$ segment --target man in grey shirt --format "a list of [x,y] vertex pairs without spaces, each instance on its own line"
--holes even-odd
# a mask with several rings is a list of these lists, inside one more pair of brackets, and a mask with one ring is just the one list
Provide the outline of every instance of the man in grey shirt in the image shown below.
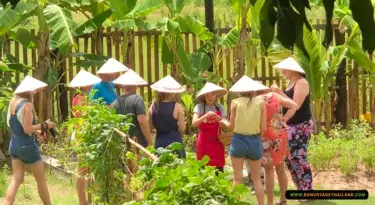
[[[139,95],[134,93],[126,93],[128,94],[121,95],[113,104],[113,108],[115,108],[117,113],[120,114],[126,115],[130,114],[132,119],[132,123],[135,125],[130,126],[128,133],[130,137],[135,137],[137,138],[137,142],[144,147],[146,147],[151,144],[151,140],[149,142],[146,138],[141,125],[143,116],[146,117],[146,114],[144,102],[143,98]],[[148,128],[148,124],[147,121],[145,122],[143,126],[147,126]],[[145,127],[144,129],[149,129]],[[148,134],[146,130],[146,135]],[[151,139],[151,135],[150,138]]]
[[128,133],[129,137],[135,137],[138,143],[144,147],[152,145],[152,139],[145,107],[143,97],[135,93],[139,85],[147,85],[147,82],[131,69],[124,74],[115,80],[114,79],[114,84],[121,85],[125,93],[117,98],[112,105],[113,108],[115,108],[118,114],[128,115],[129,113],[131,116],[133,125],[129,127]]

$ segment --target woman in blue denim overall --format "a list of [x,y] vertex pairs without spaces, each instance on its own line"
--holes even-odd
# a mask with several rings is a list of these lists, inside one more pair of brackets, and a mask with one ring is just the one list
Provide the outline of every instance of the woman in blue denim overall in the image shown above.
[[47,130],[54,127],[54,123],[49,120],[40,124],[36,124],[36,118],[32,102],[32,98],[35,91],[48,85],[27,75],[26,77],[17,88],[15,92],[15,96],[11,101],[9,105],[7,121],[13,133],[10,141],[9,151],[12,161],[13,176],[6,194],[6,205],[13,205],[17,191],[24,178],[27,164],[37,183],[39,195],[44,205],[50,205],[51,203],[50,197],[44,171],[44,166],[36,140],[35,135],[40,130],[43,136]]

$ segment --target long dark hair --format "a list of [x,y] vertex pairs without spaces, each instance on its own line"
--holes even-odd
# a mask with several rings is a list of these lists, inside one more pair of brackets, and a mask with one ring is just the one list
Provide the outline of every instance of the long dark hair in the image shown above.
[[[159,92],[158,91],[157,96],[155,103],[156,108],[156,112],[158,112],[159,108],[159,106],[161,103],[162,102],[165,100],[170,93]],[[178,102],[182,101],[180,99],[180,95],[176,93],[174,98],[173,101]]]

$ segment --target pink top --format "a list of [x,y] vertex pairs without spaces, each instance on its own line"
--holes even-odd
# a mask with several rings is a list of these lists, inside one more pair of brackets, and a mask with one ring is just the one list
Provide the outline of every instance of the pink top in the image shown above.
[[73,116],[77,118],[79,118],[81,115],[81,113],[73,108],[76,106],[81,106],[85,104],[86,104],[85,95],[77,95],[73,98],[72,102],[73,112]]

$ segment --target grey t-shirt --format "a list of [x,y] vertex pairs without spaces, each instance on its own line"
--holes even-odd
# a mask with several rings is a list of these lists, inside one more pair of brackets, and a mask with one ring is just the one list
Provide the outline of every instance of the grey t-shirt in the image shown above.
[[[198,114],[200,117],[203,113],[204,112],[206,113],[210,111],[216,112],[217,111],[216,107],[220,110],[222,118],[223,117],[227,117],[226,111],[225,111],[223,106],[219,103],[215,103],[215,105],[211,106],[206,105],[203,103],[198,103],[195,107],[193,111],[193,112]],[[204,111],[204,106],[206,106],[205,110]]]
[[132,122],[135,126],[130,126],[128,133],[131,136],[135,136],[139,140],[141,140],[140,144],[143,145],[146,141],[146,140],[143,134],[138,121],[137,118],[138,115],[146,114],[144,102],[143,97],[137,94],[125,94],[118,97],[113,104],[113,106],[116,110],[118,114],[122,114],[124,115],[131,114]]

